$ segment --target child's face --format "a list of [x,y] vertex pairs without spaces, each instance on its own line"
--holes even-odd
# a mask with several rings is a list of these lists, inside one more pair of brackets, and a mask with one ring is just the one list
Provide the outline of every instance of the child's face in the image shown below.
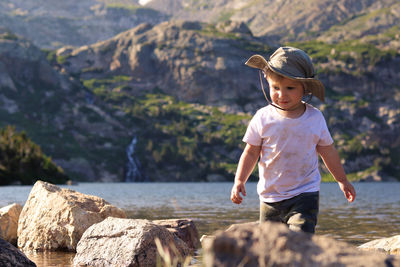
[[280,77],[275,75],[268,75],[267,79],[269,86],[271,99],[273,103],[277,105],[283,109],[286,110],[294,111],[298,109],[303,109],[302,102],[302,98],[304,93],[304,89],[302,83],[298,81],[292,80],[284,77]]

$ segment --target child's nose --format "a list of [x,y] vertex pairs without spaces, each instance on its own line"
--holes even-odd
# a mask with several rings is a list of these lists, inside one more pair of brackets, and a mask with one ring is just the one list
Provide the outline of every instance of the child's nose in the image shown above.
[[285,94],[287,94],[285,90],[281,89],[280,91],[279,89],[279,96],[282,97],[287,95]]

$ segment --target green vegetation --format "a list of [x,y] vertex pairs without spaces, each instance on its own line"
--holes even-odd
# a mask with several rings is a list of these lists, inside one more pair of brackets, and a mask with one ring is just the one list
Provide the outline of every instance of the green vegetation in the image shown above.
[[7,31],[3,33],[0,33],[0,39],[9,40],[17,40],[19,39],[18,36],[8,31]]
[[0,185],[5,185],[13,183],[20,183],[26,185],[33,184],[37,179],[53,183],[65,183],[68,179],[61,168],[55,165],[50,158],[43,154],[39,146],[33,143],[24,132],[18,133],[16,132],[15,127],[7,126],[6,128],[0,129]]
[[[156,90],[153,92],[134,97],[121,90],[115,90],[115,86],[129,88],[128,84],[123,85],[123,80],[127,81],[128,77],[115,76],[107,79],[97,80],[93,79],[83,81],[86,87],[109,104],[112,108],[124,111],[133,123],[141,129],[139,133],[138,154],[145,168],[156,169],[161,173],[166,172],[172,167],[177,168],[176,180],[185,179],[200,180],[205,178],[207,174],[218,173],[228,177],[234,175],[236,164],[242,148],[241,138],[245,131],[250,115],[226,114],[217,108],[196,104],[185,103]],[[190,173],[189,177],[184,175]]]
[[208,25],[204,27],[198,32],[201,34],[207,36],[209,36],[222,39],[228,39],[237,40],[241,39],[239,36],[234,33],[224,32],[220,31],[212,24],[206,24]]
[[117,3],[110,3],[106,5],[106,6],[107,9],[111,9],[122,12],[125,12],[131,15],[137,15],[144,14],[151,15],[151,14],[155,15],[159,15],[159,12],[153,9],[140,6],[140,5],[125,4]]
[[230,20],[230,19],[234,14],[235,13],[234,10],[229,10],[227,11],[223,11],[219,16],[216,21],[219,22],[227,21]]
[[394,50],[381,50],[371,44],[361,43],[357,40],[347,41],[335,44],[330,44],[314,40],[313,41],[288,43],[288,45],[300,48],[309,54],[312,59],[317,63],[327,62],[332,59],[341,61],[347,64],[355,64],[359,66],[363,65],[372,66],[381,61],[392,58],[399,54],[399,52]]

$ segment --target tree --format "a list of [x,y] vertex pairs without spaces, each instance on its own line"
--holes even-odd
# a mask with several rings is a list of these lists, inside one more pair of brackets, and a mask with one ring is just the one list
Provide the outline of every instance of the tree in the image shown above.
[[53,163],[50,157],[44,155],[40,147],[29,139],[25,132],[17,133],[14,126],[8,126],[0,130],[0,185],[5,185],[14,183],[27,185],[32,184],[39,179],[45,181],[58,184],[65,183],[68,179],[62,168]]

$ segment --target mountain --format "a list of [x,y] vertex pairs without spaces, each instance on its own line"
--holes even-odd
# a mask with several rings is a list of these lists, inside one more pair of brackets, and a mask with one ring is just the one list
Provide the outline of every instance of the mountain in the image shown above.
[[[107,49],[98,43],[91,48],[95,53],[85,57],[85,47],[80,48],[83,54],[71,49],[72,55],[68,55],[68,48],[60,49],[57,53],[41,51],[30,42],[4,30],[0,35],[0,115],[1,121],[0,126],[15,125],[18,130],[23,130],[73,179],[87,181],[177,181],[222,180],[227,179],[234,173],[234,165],[241,151],[239,139],[250,116],[243,114],[226,114],[218,108],[197,104],[191,104],[180,101],[164,93],[154,86],[148,86],[148,90],[141,89],[138,94],[131,82],[132,78],[120,70],[99,75],[99,68],[85,68],[86,64],[99,58],[108,51],[118,55],[118,45],[111,50],[107,41],[103,43]],[[143,28],[140,26],[132,31],[138,33]],[[80,58],[84,60],[85,65],[79,60],[73,61]],[[146,71],[139,68],[139,73]]]
[[399,23],[400,16],[399,9],[399,2],[395,0],[382,0],[378,1],[368,0],[353,1],[349,0],[330,1],[326,0],[310,0],[306,1],[296,0],[257,0],[253,1],[233,0],[229,1],[221,0],[210,1],[206,0],[151,0],[146,6],[170,15],[171,19],[194,20],[211,23],[216,23],[229,20],[246,23],[255,36],[266,36],[277,44],[287,42],[312,40],[318,37],[323,42],[335,42],[356,39],[379,34],[390,33]]
[[47,54],[39,49],[30,42],[6,31],[0,31],[0,126],[15,125],[18,131],[24,130],[33,141],[41,146],[44,153],[52,157],[53,161],[63,167],[71,178],[83,177],[87,180],[95,180],[99,181],[107,179],[123,179],[126,160],[124,146],[128,146],[133,136],[132,129],[126,127],[118,121],[118,116],[109,115],[104,107],[93,105],[92,94],[69,76],[59,72],[51,66],[47,58]]
[[52,49],[67,45],[79,46],[93,43],[110,38],[119,33],[136,26],[144,22],[157,23],[167,20],[168,17],[155,10],[144,7],[138,4],[136,0],[122,0],[118,1],[108,0],[72,0],[68,1],[36,0],[4,0],[0,2],[0,25],[4,28],[16,34],[24,37],[30,40],[38,47]]
[[262,39],[254,38],[248,28],[243,24],[237,23],[212,25],[203,23],[179,21],[181,22],[165,22],[157,25],[143,24],[133,29],[120,34],[109,40],[92,45],[76,48],[62,48],[56,51],[58,57],[62,57],[61,71],[78,77],[83,80],[96,79],[118,75],[125,75],[130,77],[129,87],[123,89],[133,95],[137,95],[157,87],[166,93],[174,96],[180,100],[211,105],[228,105],[234,110],[240,110],[249,105],[245,110],[254,110],[254,105],[264,103],[255,87],[257,74],[243,64],[254,52],[267,53],[272,50]]
[[[313,58],[318,76],[327,87],[327,103],[311,102],[323,111],[342,158],[346,170],[352,179],[399,179],[400,129],[400,82],[399,29],[396,24],[399,17],[397,1],[308,1],[302,5],[300,1],[204,1],[152,0],[144,7],[173,20],[161,22],[144,23],[108,38],[97,30],[85,31],[84,45],[64,46],[55,50],[40,50],[51,46],[52,37],[35,39],[34,33],[26,38],[7,29],[0,29],[0,126],[11,124],[24,131],[73,178],[90,181],[198,181],[231,180],[242,148],[241,138],[252,113],[267,103],[259,89],[258,72],[245,66],[246,59],[255,53],[267,56],[280,45],[292,45],[305,50]],[[27,22],[15,15],[17,2],[31,15],[55,18],[49,12],[53,7],[49,4],[38,9],[22,2],[15,1],[2,6],[0,13],[16,25],[26,28]],[[74,3],[76,10],[81,10],[73,20],[82,26],[86,23],[83,14],[88,14],[87,21],[99,19],[98,24],[110,29],[114,22],[92,15],[90,7],[95,3],[106,8],[111,3],[87,0]],[[134,7],[135,1],[118,2],[118,7]],[[63,6],[66,18],[73,7]],[[125,13],[118,13],[120,21],[128,19]],[[92,32],[100,42],[89,41]],[[203,22],[193,21],[199,13]],[[65,29],[55,27],[53,34]],[[71,33],[60,33],[64,39]],[[191,21],[177,19],[186,16]]]
[[[214,25],[196,22],[182,22],[177,21],[154,25],[144,24],[101,43],[74,49],[59,49],[56,54],[64,59],[60,65],[61,71],[78,78],[96,94],[103,95],[112,94],[116,91],[135,97],[143,95],[156,89],[183,101],[224,107],[229,112],[253,112],[266,103],[259,89],[257,72],[244,66],[244,61],[252,54],[257,53],[268,55],[275,49],[267,44],[269,39],[254,37],[244,24],[233,22]],[[348,172],[366,176],[373,172],[390,174],[395,177],[398,173],[399,131],[399,115],[398,102],[400,98],[398,83],[400,77],[399,52],[392,50],[385,50],[353,40],[337,44],[332,44],[315,41],[290,43],[307,51],[313,58],[320,78],[327,87],[327,104],[315,102],[325,113],[335,139],[340,140],[340,150]],[[123,85],[110,81],[104,82],[103,77],[112,77],[118,75],[129,77]]]

